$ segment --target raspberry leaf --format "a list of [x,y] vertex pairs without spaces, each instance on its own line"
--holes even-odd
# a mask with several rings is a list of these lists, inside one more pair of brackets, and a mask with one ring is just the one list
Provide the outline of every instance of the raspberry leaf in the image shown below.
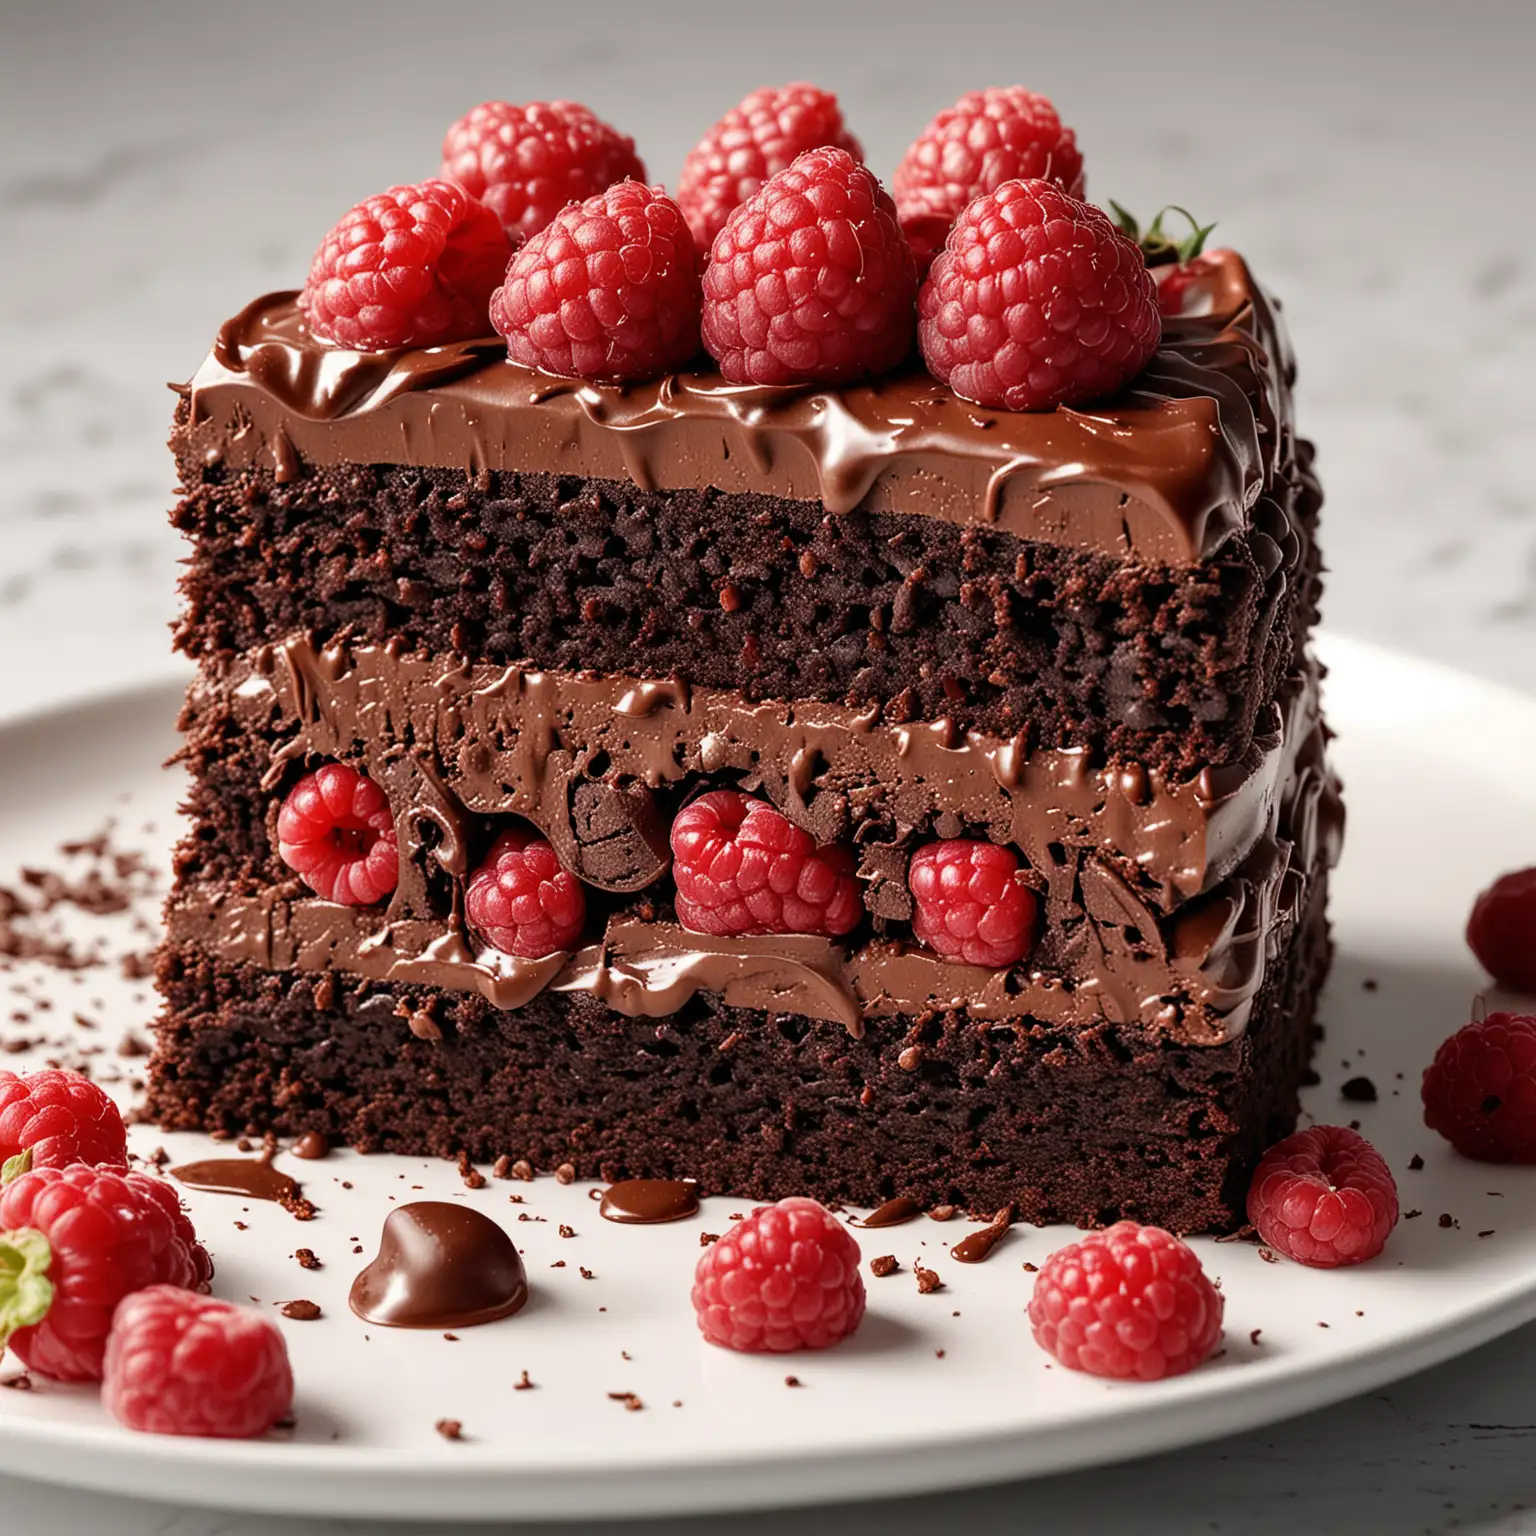
[[[1186,266],[1202,253],[1205,242],[1216,226],[1215,222],[1202,226],[1189,211],[1178,205],[1168,205],[1161,209],[1144,232],[1133,213],[1111,199],[1109,203],[1119,230],[1140,247],[1149,266],[1171,262]],[[1163,221],[1168,214],[1178,214],[1188,222],[1191,232],[1182,240],[1176,240],[1163,229]]]
[[0,1167],[0,1187],[7,1185],[31,1170],[33,1160],[31,1148],[26,1148],[5,1161]]
[[48,1312],[54,1297],[54,1285],[48,1277],[52,1254],[47,1237],[31,1228],[0,1233],[0,1352],[15,1331],[39,1323]]

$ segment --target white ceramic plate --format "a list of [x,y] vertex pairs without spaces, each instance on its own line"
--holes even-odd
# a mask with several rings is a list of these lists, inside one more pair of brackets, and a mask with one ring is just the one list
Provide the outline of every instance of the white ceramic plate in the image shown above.
[[[983,1266],[958,1266],[945,1250],[967,1227],[928,1220],[859,1236],[866,1256],[894,1253],[903,1269],[869,1283],[870,1309],[855,1339],[824,1355],[746,1359],[700,1343],[687,1297],[701,1232],[721,1232],[745,1203],[713,1198],[696,1219],[668,1227],[622,1228],[601,1221],[587,1187],[495,1182],[470,1193],[450,1165],[339,1153],[321,1163],[279,1158],[321,1209],[306,1225],[274,1206],[206,1194],[188,1197],[201,1233],[217,1255],[217,1294],[266,1306],[306,1297],[324,1308],[319,1322],[284,1322],[299,1386],[293,1434],[246,1445],[133,1436],[112,1424],[90,1392],[48,1386],[0,1393],[0,1469],[80,1486],[233,1507],[358,1516],[582,1517],[748,1507],[944,1488],[1108,1461],[1237,1431],[1360,1392],[1462,1351],[1536,1316],[1536,1170],[1489,1168],[1458,1160],[1420,1125],[1417,1080],[1437,1041],[1465,1020],[1479,978],[1460,937],[1472,896],[1497,871],[1536,858],[1536,701],[1335,637],[1322,646],[1351,823],[1334,905],[1340,956],[1321,1012],[1327,1031],[1306,1109],[1318,1121],[1358,1121],[1397,1171],[1406,1219],[1381,1259],[1356,1271],[1322,1272],[1263,1261],[1253,1244],[1196,1243],[1228,1299],[1225,1353],[1188,1377],[1155,1386],[1102,1383],[1052,1367],[1028,1336],[1026,1260],[1037,1264],[1073,1233],[1017,1228]],[[163,852],[171,840],[178,780],[158,767],[172,746],[176,690],[161,685],[0,729],[0,879],[27,862],[58,865],[57,845],[117,816],[119,843]],[[468,1200],[509,1226],[524,1252],[534,1296],[523,1314],[458,1339],[364,1327],[345,1307],[349,1281],[371,1254],[390,1203],[412,1198]],[[0,1037],[46,1037],[35,1052],[2,1058],[10,1066],[92,1050],[98,1076],[140,1067],[112,1053],[125,1028],[145,1028],[154,1000],[113,968],[63,974],[32,965],[0,975]],[[176,1162],[212,1153],[213,1143],[139,1128],[132,1141],[142,1155],[163,1144]],[[145,944],[126,915],[74,923],[122,950]],[[1343,1102],[1341,1082],[1364,1073],[1379,1087],[1376,1104]],[[910,1268],[916,1258],[940,1274],[944,1289],[920,1296]],[[465,1439],[449,1443],[433,1429],[440,1418],[461,1420]],[[302,1244],[325,1265],[305,1272],[290,1255]],[[55,1002],[41,1013],[15,987]],[[525,1369],[535,1390],[513,1390]]]

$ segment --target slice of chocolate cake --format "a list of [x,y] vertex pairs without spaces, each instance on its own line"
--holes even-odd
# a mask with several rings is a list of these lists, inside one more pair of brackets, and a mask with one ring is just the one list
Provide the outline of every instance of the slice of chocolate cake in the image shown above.
[[1324,896],[1342,825],[1306,639],[1316,614],[1318,489],[1290,416],[1293,367],[1275,308],[1232,252],[1162,268],[1163,336],[1149,362],[1104,401],[1020,412],[970,402],[913,362],[873,378],[839,384],[732,382],[699,366],[618,384],[558,378],[511,361],[497,335],[363,353],[316,334],[314,303],[273,294],[231,319],[179,402],[172,440],[184,492],[173,518],[191,541],[178,643],[200,666],[183,714],[191,823],[169,901],[150,1110],[167,1127],[324,1135],[362,1148],[572,1165],[581,1177],[692,1176],[713,1192],[877,1202],[891,1196],[1091,1224],[1131,1215],[1188,1231],[1232,1225],[1257,1154],[1293,1124],[1329,949]]

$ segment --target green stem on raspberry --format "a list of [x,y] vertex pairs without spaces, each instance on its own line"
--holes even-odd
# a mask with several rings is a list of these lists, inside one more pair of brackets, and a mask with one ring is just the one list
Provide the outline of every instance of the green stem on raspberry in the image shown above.
[[0,1167],[0,1188],[2,1188],[32,1169],[32,1152],[30,1148],[26,1148],[5,1161]]
[[[1196,259],[1203,251],[1205,242],[1216,226],[1214,222],[1203,226],[1188,210],[1179,205],[1167,205],[1159,211],[1150,225],[1143,231],[1134,215],[1111,198],[1109,205],[1114,214],[1118,229],[1141,247],[1149,267],[1172,261],[1182,266]],[[1189,222],[1191,233],[1181,241],[1175,241],[1163,228],[1164,217],[1171,213],[1179,214]]]
[[41,1322],[52,1305],[55,1289],[48,1275],[52,1259],[51,1245],[41,1232],[25,1228],[0,1233],[0,1353],[4,1349],[11,1335],[19,1330]]

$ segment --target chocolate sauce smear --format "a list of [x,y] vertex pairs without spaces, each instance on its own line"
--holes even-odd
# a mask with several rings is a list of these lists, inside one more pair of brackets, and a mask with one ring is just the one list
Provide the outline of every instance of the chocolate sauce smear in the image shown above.
[[950,1247],[950,1257],[960,1263],[979,1263],[986,1260],[1011,1226],[1015,1215],[1015,1207],[1011,1204],[999,1210],[989,1224],[972,1232]]
[[913,1220],[922,1213],[922,1208],[917,1201],[905,1196],[899,1196],[887,1201],[855,1224],[863,1228],[878,1228],[899,1225]]
[[351,1310],[365,1321],[388,1327],[444,1329],[466,1328],[496,1321],[520,1310],[528,1298],[528,1288],[523,1263],[512,1240],[499,1225],[475,1209],[445,1202],[414,1202],[391,1211],[384,1224],[378,1256],[355,1278],[348,1297]]
[[694,1181],[654,1179],[629,1179],[612,1184],[601,1196],[600,1214],[606,1219],[622,1224],[657,1224],[686,1219],[699,1211],[697,1185]]
[[171,1175],[186,1187],[204,1192],[237,1196],[281,1203],[298,1195],[298,1186],[292,1178],[276,1169],[267,1160],[231,1158],[206,1160],[171,1168]]

